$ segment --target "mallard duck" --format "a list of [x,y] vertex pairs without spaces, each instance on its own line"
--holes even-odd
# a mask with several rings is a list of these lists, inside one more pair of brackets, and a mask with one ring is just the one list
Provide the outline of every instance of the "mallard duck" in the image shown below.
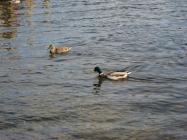
[[49,45],[48,49],[50,49],[50,54],[52,55],[57,54],[61,54],[69,52],[71,49],[72,48],[66,47],[55,47],[55,46],[51,44],[52,45]]
[[17,4],[21,3],[20,2],[20,0],[13,0],[10,2]]
[[131,72],[125,71],[121,72],[117,71],[118,72],[112,71],[107,73],[103,73],[100,68],[101,67],[95,67],[94,70],[96,73],[97,71],[99,75],[97,75],[101,78],[106,78],[112,80],[119,80],[126,79]]
[[11,47],[6,47],[4,48],[0,48],[1,50],[14,51],[16,49]]

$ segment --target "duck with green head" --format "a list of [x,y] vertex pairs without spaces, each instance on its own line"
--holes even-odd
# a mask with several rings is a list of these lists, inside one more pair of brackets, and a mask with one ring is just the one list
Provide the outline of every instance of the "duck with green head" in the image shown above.
[[102,78],[106,78],[112,80],[120,80],[128,78],[128,76],[131,72],[126,71],[120,72],[118,71],[114,72],[116,71],[106,72],[108,73],[103,73],[101,69],[99,68],[101,67],[96,67],[95,66],[94,71],[97,72],[99,77]]

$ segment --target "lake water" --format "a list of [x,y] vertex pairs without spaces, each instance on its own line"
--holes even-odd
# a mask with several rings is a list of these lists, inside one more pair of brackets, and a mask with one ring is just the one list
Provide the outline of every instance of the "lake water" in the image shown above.
[[[21,0],[21,3],[17,4],[4,1],[0,1],[0,134],[1,140],[115,140],[187,140],[187,0],[181,0],[177,1],[173,0],[53,0]],[[96,66],[100,66],[104,71],[117,70],[127,70],[132,72],[130,76],[127,80],[119,81],[113,81],[107,80],[99,81],[92,69]],[[72,51],[65,55],[57,55],[53,58],[49,56],[49,51],[47,48],[49,44],[60,45],[66,45],[72,47]]]

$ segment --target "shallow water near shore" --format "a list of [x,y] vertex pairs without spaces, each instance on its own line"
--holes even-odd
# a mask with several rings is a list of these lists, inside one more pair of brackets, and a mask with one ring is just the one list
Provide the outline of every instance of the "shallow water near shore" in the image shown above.
[[[18,140],[22,139],[29,140],[128,140],[187,140],[187,134],[187,21],[187,0],[182,0],[178,1],[168,0],[99,0],[86,1],[88,0],[70,0],[70,1],[58,0],[53,1],[47,0],[24,0],[17,4],[0,1],[0,136],[2,140]],[[104,71],[117,70],[127,70],[132,72],[128,79],[120,81],[103,80],[103,81],[98,80],[92,69],[96,66],[100,66]],[[67,54],[50,57],[47,48],[49,44],[70,46],[73,49]]]

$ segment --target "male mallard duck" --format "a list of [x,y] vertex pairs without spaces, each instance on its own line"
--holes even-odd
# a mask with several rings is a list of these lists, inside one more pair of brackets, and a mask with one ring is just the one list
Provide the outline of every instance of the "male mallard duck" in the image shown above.
[[52,45],[49,45],[48,49],[50,49],[50,54],[52,55],[57,54],[61,54],[69,52],[71,49],[72,48],[66,47],[56,47],[51,44]]
[[113,80],[121,80],[127,78],[128,76],[131,72],[126,71],[122,72],[116,72],[112,71],[107,73],[103,73],[99,67],[95,67],[94,70],[96,73],[97,71],[99,75],[97,75],[101,78],[105,78]]

